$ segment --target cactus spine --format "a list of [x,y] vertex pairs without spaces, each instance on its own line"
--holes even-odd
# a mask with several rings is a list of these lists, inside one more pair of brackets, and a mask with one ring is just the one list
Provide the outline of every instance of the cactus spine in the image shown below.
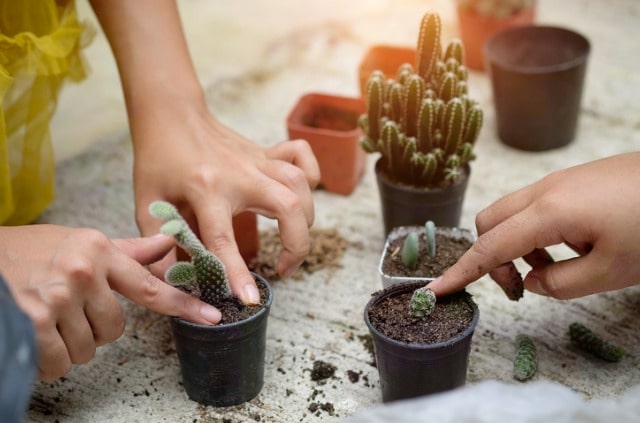
[[151,215],[165,222],[161,228],[161,232],[174,237],[179,245],[191,256],[191,262],[177,262],[168,269],[165,275],[165,280],[175,286],[192,286],[198,289],[200,299],[214,306],[223,298],[231,295],[231,293],[223,263],[211,252],[207,250],[190,228],[188,224],[180,214],[174,205],[164,201],[155,201],[150,204],[149,211]]
[[430,188],[445,186],[456,182],[464,173],[463,168],[475,158],[473,148],[482,126],[483,116],[482,110],[477,102],[469,98],[467,81],[468,72],[464,64],[464,47],[456,38],[448,44],[443,55],[440,41],[441,23],[439,14],[428,12],[422,17],[417,46],[416,69],[410,64],[400,66],[394,79],[386,79],[381,71],[373,71],[367,83],[367,112],[360,117],[360,125],[364,134],[361,141],[362,147],[367,153],[381,153],[384,172],[394,181],[414,186]]

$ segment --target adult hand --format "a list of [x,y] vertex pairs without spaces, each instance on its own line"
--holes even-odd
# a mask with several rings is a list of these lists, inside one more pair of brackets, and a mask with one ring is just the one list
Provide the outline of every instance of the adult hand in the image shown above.
[[203,324],[214,324],[220,321],[220,312],[212,307],[154,277],[142,266],[162,258],[175,244],[173,238],[160,235],[150,238],[110,240],[102,233],[91,229],[81,229],[50,225],[31,225],[19,227],[0,227],[0,269],[18,305],[31,319],[35,328],[38,348],[39,378],[49,382],[67,373],[73,364],[87,363],[93,358],[97,347],[117,339],[125,329],[125,318],[114,291],[151,310]]
[[[640,153],[630,153],[599,160],[552,173],[533,184],[506,196],[479,213],[475,219],[479,237],[471,249],[439,278],[429,285],[438,296],[459,290],[487,273],[507,291],[512,282],[512,275],[504,269],[512,260],[522,257],[532,267],[523,281],[526,290],[560,299],[569,299],[622,288],[640,283],[640,198],[637,191],[640,184]],[[578,256],[555,263],[544,247],[565,243],[576,252]]]
[[[163,199],[176,205],[206,246],[218,256],[225,265],[232,290],[245,303],[257,304],[260,299],[255,282],[237,248],[232,225],[232,217],[243,211],[251,211],[278,221],[283,248],[278,261],[277,270],[284,278],[293,273],[310,250],[309,228],[315,219],[311,189],[319,182],[319,168],[311,149],[305,141],[286,141],[269,148],[263,148],[247,140],[220,123],[208,114],[203,104],[199,111],[185,105],[178,109],[159,109],[154,112],[153,125],[145,126],[142,119],[137,121],[138,135],[146,140],[137,139],[135,150],[134,181],[136,196],[137,221],[143,235],[157,234],[161,223],[148,214],[148,205],[154,200]],[[175,253],[156,268],[156,274],[161,274],[175,259]]]
[[[218,256],[225,265],[232,290],[244,303],[255,304],[260,300],[257,288],[237,248],[232,227],[232,216],[244,211],[251,211],[278,220],[283,248],[277,267],[280,274],[286,277],[292,273],[308,253],[310,246],[308,229],[313,222],[314,214],[311,190],[319,182],[319,168],[308,144],[303,141],[285,142],[270,148],[263,148],[252,143],[214,119],[209,112],[188,51],[175,0],[90,0],[114,51],[124,91],[134,147],[134,182],[137,223],[143,235],[150,235],[158,232],[161,223],[149,216],[147,207],[154,200],[166,200],[176,205],[206,246]],[[176,259],[174,253],[152,270],[159,276]]]

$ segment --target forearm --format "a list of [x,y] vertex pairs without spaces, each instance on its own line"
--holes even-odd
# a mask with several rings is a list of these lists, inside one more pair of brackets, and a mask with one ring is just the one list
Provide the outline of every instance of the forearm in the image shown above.
[[151,112],[165,105],[188,104],[204,104],[203,93],[190,57],[175,0],[91,0],[92,6],[112,48],[117,64],[124,93],[130,123],[134,133],[136,125],[142,125]]

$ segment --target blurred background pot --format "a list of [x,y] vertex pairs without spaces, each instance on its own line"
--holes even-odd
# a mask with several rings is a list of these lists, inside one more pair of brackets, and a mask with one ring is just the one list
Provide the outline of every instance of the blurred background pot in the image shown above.
[[565,146],[573,140],[576,132],[590,47],[589,41],[580,34],[568,29],[550,26],[523,26],[505,30],[493,36],[485,46],[485,53],[488,61],[499,137],[505,144],[518,149],[530,151],[542,151]]
[[388,45],[373,45],[365,53],[362,58],[358,68],[358,74],[361,96],[366,98],[366,86],[368,79],[373,71],[379,70],[388,78],[395,78],[399,67],[404,64],[408,63],[415,67],[416,61],[416,48]]
[[366,106],[363,99],[318,93],[309,93],[300,97],[298,101],[287,116],[287,127],[289,139],[303,139],[308,142],[319,164],[321,176],[320,186],[327,191],[343,195],[348,195],[352,193],[364,172],[366,161],[366,153],[360,148],[359,141],[362,133],[358,125],[358,118],[364,111]]

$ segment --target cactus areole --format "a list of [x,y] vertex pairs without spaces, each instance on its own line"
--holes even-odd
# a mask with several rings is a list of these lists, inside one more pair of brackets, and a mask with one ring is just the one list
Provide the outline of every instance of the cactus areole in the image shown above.
[[416,70],[409,64],[400,65],[395,79],[386,79],[381,71],[373,71],[367,83],[367,112],[360,117],[360,125],[364,134],[361,140],[362,149],[370,153],[380,153],[385,173],[392,181],[418,187],[435,188],[453,184],[463,177],[467,164],[475,158],[473,148],[483,123],[483,113],[477,101],[471,99],[468,94],[468,72],[464,64],[464,47],[458,39],[450,41],[443,54],[440,42],[441,22],[438,14],[429,12],[425,14],[421,22],[417,51]]

